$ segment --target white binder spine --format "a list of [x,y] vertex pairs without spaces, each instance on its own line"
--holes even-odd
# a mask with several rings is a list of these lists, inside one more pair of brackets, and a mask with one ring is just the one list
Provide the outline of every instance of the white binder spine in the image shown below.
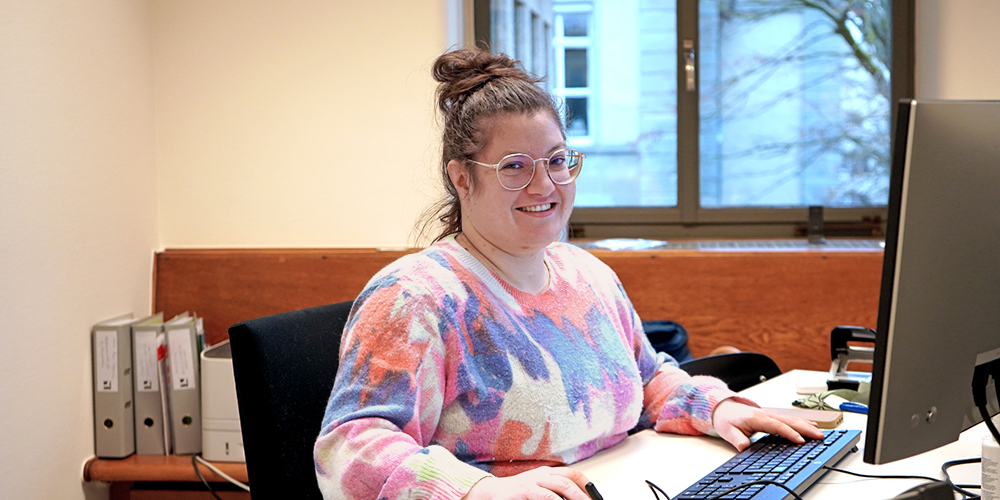
[[159,379],[158,350],[157,337],[162,330],[162,314],[158,314],[132,326],[132,342],[134,366],[134,385],[135,407],[134,421],[136,454],[164,455],[169,453],[169,449],[163,437],[165,421],[162,417],[164,410],[161,397],[163,386]]
[[130,313],[99,323],[92,328],[93,394],[95,456],[103,458],[121,458],[129,456],[135,452],[133,417],[131,335],[129,325],[133,321]]
[[170,421],[173,449],[173,453],[177,455],[199,453],[202,449],[200,377],[199,354],[195,319],[191,317],[179,317],[165,324],[167,343],[167,362],[169,379],[167,389],[170,408]]

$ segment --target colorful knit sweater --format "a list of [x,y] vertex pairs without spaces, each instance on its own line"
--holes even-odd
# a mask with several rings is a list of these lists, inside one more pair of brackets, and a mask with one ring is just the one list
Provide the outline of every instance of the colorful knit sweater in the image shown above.
[[543,465],[565,465],[586,458],[623,440],[632,428],[653,426],[656,430],[689,434],[704,433],[711,429],[711,414],[718,402],[735,395],[715,378],[687,376],[668,356],[654,352],[615,273],[588,252],[568,244],[554,243],[544,252],[551,283],[540,295],[526,294],[505,283],[449,237],[418,253],[401,258],[375,275],[355,302],[341,344],[340,367],[315,448],[315,460],[320,488],[327,499],[369,500],[374,499],[461,498],[481,477],[510,475]]

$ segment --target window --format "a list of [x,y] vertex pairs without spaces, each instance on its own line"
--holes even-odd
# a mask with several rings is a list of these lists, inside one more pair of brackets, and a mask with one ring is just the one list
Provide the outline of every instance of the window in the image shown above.
[[573,4],[564,3],[555,5],[555,36],[553,42],[555,57],[553,90],[555,95],[561,98],[565,107],[567,136],[573,139],[574,147],[584,147],[592,144],[590,121],[591,116],[590,105],[592,95],[590,72],[590,34],[591,6],[587,4]]
[[[551,91],[565,102],[568,142],[588,154],[585,172],[578,181],[577,202],[572,223],[585,228],[587,237],[623,236],[668,237],[679,235],[748,236],[791,236],[793,227],[807,219],[808,206],[825,206],[827,222],[883,216],[887,196],[892,105],[899,97],[912,96],[912,6],[903,0],[819,1],[787,0],[553,0],[550,15],[542,2],[537,16],[551,19],[552,71],[546,74]],[[508,0],[490,1],[494,28]],[[511,0],[513,13],[522,3]]]

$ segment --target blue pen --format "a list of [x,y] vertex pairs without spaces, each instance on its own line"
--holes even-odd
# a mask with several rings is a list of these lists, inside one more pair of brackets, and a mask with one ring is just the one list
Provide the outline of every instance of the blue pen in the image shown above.
[[868,414],[868,406],[860,403],[853,402],[847,401],[849,402],[844,402],[839,405],[839,409],[843,411],[858,413],[863,414]]

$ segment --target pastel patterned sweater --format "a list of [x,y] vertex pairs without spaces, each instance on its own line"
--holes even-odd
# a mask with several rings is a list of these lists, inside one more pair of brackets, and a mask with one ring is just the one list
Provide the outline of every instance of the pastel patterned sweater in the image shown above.
[[510,475],[543,465],[568,465],[622,441],[637,426],[685,434],[705,433],[711,429],[711,413],[720,400],[735,396],[717,379],[687,376],[667,355],[654,352],[615,273],[589,253],[569,244],[553,243],[544,252],[550,278],[549,288],[535,296],[510,287],[448,236],[421,252],[403,257],[375,275],[355,302],[342,339],[339,370],[315,448],[318,483],[326,499],[462,498],[481,477]]

